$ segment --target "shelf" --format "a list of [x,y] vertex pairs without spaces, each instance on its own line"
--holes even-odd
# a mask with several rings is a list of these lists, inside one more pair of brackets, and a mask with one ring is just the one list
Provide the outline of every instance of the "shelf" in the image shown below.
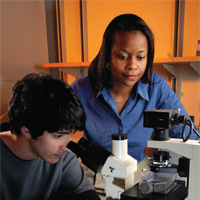
[[184,64],[189,63],[196,62],[200,62],[200,56],[196,56],[192,57],[174,57],[173,59],[173,63],[186,63]]
[[186,64],[194,62],[200,62],[200,56],[194,56],[192,57],[177,57],[161,58],[155,58],[154,60],[154,64],[166,64],[164,63],[169,64]]
[[[177,76],[178,72],[177,66],[179,65],[188,64],[200,75],[200,56],[195,56],[191,57],[172,57],[160,58],[156,58],[154,61],[154,65],[162,65],[171,73],[175,76]],[[47,63],[43,64],[43,67],[46,68],[58,68],[58,70],[72,75],[78,78],[82,77],[87,75],[87,71],[89,67],[91,62],[69,62],[65,63]]]
[[43,64],[43,67],[46,68],[64,68],[62,67],[67,68],[72,67],[72,68],[76,67],[74,68],[81,67],[89,67],[89,66],[91,62],[69,62],[65,63],[47,63]]
[[167,58],[155,59],[154,65],[155,64],[162,64],[173,76],[177,77],[179,73],[179,65],[180,67],[184,65],[190,65],[200,76],[200,56],[194,56],[192,57],[177,57]]
[[58,70],[74,76],[77,78],[79,78],[87,75],[87,72],[90,65],[90,62],[69,62],[65,63],[47,63],[43,64],[43,67],[46,68],[58,68]]

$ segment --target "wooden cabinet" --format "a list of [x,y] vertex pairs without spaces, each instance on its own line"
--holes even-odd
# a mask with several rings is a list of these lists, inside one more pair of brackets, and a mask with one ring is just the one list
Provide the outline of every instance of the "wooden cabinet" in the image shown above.
[[87,29],[88,37],[87,35],[88,53],[88,60],[92,61],[97,54],[99,50],[102,40],[105,29],[112,19],[121,14],[127,13],[131,13],[135,14],[144,19],[154,34],[155,38],[155,58],[167,57],[168,52],[169,54],[173,55],[174,26],[175,4],[175,0],[165,1],[143,1],[133,0],[129,1],[125,0],[114,1],[112,0],[104,1],[100,1],[88,0],[86,2],[87,8],[86,12],[87,20]]
[[[143,18],[152,30],[155,36],[155,58],[163,58],[169,56],[181,56],[185,57],[192,56],[196,56],[196,48],[197,42],[200,38],[200,25],[199,21],[200,17],[200,1],[183,0],[179,1],[174,0],[164,1],[160,1],[154,0],[150,1],[146,1],[130,0],[132,1],[122,0],[116,1],[110,0],[106,1],[96,0],[72,1],[65,0],[60,2],[62,2],[61,15],[62,13],[61,22],[61,29],[64,30],[65,35],[62,35],[63,41],[62,45],[66,51],[63,54],[63,58],[62,62],[67,62],[92,61],[98,52],[102,41],[103,34],[110,21],[118,15],[125,13],[133,13]],[[178,51],[176,55],[174,55],[174,51]]]
[[184,20],[183,35],[183,50],[182,55],[183,57],[194,56],[196,55],[196,49],[198,41],[199,39],[200,41],[200,0],[195,0],[193,1],[189,0],[185,0]]

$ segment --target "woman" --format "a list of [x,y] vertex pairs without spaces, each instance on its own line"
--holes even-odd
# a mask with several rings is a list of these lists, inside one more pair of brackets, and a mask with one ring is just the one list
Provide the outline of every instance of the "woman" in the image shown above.
[[[179,107],[182,115],[187,115],[187,113],[174,92],[163,78],[153,72],[154,46],[154,37],[152,32],[146,23],[139,17],[133,14],[123,14],[112,20],[105,31],[102,44],[99,53],[92,62],[89,68],[88,77],[81,78],[72,83],[73,90],[79,98],[84,108],[87,117],[85,135],[90,140],[95,141],[111,152],[111,140],[108,136],[115,133],[126,133],[128,136],[128,153],[140,163],[146,157],[145,150],[148,141],[151,137],[153,129],[143,127],[143,114],[144,110],[163,109],[177,110]],[[182,127],[181,126],[170,129],[170,137],[177,138],[181,138]],[[193,132],[190,139],[198,139]]]

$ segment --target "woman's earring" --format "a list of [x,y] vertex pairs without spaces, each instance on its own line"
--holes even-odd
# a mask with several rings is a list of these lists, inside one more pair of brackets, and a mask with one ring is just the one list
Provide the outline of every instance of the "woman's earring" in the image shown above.
[[109,69],[111,68],[109,67],[110,65],[108,61],[106,64],[106,68]]

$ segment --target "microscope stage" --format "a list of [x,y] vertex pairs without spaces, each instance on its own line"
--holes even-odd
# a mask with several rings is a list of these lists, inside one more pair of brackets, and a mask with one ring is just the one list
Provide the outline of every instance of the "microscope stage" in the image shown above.
[[139,184],[137,184],[121,194],[121,200],[130,200],[135,199],[140,200],[138,199],[155,200],[182,200],[186,198],[187,196],[188,190],[185,186],[184,187],[185,183],[184,181],[179,181],[178,179],[177,183],[177,187],[173,189],[168,193],[166,195],[164,194],[157,193],[143,194],[139,189]]

